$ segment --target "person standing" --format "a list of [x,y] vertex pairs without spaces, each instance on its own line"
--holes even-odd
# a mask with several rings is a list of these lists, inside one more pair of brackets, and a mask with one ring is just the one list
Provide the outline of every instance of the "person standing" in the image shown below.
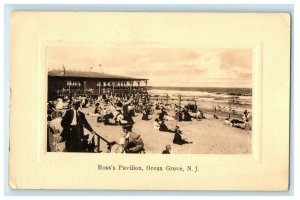
[[[85,117],[85,114],[78,110],[80,106],[80,101],[74,101],[73,106],[74,107],[67,111],[61,122],[63,129],[62,136],[64,141],[65,139],[66,143],[66,148],[68,152],[83,152],[87,150],[86,144],[93,145],[94,147],[94,142],[93,137],[96,132],[93,130],[88,122]],[[88,141],[85,141],[84,132],[84,128],[85,128],[91,132],[93,134],[88,137]]]
[[243,114],[243,119],[244,121],[248,121],[249,119],[250,111],[249,113],[246,109]]

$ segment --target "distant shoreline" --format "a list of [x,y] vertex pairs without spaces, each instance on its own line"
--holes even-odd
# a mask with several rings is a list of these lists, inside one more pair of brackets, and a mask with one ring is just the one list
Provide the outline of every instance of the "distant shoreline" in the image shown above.
[[214,87],[179,87],[169,86],[171,87],[165,86],[148,86],[148,90],[161,90],[176,91],[174,90],[180,91],[184,91],[203,92],[219,94],[225,94],[235,96],[252,96],[252,88],[238,88]]

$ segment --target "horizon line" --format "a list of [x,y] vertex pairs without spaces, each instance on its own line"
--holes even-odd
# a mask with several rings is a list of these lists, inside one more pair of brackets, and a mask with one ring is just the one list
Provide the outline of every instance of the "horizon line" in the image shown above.
[[226,86],[228,87],[224,86],[219,87],[217,86],[154,86],[148,85],[148,87],[161,87],[174,88],[178,87],[187,88],[241,88],[254,89],[251,87],[234,87]]

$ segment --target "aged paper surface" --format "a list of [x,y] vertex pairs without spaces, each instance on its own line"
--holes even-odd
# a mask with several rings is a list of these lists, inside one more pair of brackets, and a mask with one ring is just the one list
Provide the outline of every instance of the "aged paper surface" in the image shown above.
[[[283,191],[288,189],[289,177],[289,100],[290,72],[290,15],[283,13],[269,14],[221,13],[116,13],[14,12],[11,16],[10,58],[10,79],[11,87],[10,120],[9,184],[11,188],[20,189],[109,189],[154,190],[265,190]],[[61,48],[68,47],[91,50],[94,44],[107,49],[112,44],[137,46],[145,52],[141,44],[153,49],[192,49],[201,48],[205,50],[220,49],[245,49],[252,52],[252,78],[250,82],[252,90],[252,110],[253,116],[250,149],[245,152],[231,153],[206,153],[187,151],[178,154],[164,155],[156,153],[134,154],[47,152],[46,107],[48,86],[47,79],[50,61]],[[63,55],[55,56],[63,60],[67,55]],[[117,50],[116,59],[121,56]]]

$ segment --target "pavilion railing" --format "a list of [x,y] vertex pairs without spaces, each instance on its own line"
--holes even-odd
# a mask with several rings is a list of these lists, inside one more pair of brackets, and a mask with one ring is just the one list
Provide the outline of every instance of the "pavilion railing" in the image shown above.
[[56,90],[57,95],[60,96],[64,96],[72,94],[72,95],[76,94],[77,95],[96,95],[109,94],[123,95],[132,94],[143,93],[143,94],[147,93],[147,90],[145,88],[141,88],[121,89],[117,88],[113,89],[109,88],[110,89],[85,89],[87,90],[79,89],[69,89],[71,90],[66,89],[60,90]]

